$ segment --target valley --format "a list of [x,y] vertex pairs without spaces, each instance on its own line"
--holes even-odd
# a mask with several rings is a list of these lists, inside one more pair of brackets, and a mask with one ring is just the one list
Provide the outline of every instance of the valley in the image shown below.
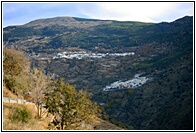
[[31,62],[31,67],[43,70],[46,75],[56,78],[64,78],[64,83],[69,83],[75,86],[77,90],[84,89],[93,95],[92,100],[96,102],[101,106],[104,115],[103,119],[107,120],[125,129],[148,130],[191,130],[193,127],[193,38],[193,17],[186,16],[173,22],[151,23],[120,21],[88,19],[69,17],[60,17],[36,20],[24,25],[16,26],[10,26],[3,29],[3,41],[6,47],[16,49],[22,51],[27,54]]

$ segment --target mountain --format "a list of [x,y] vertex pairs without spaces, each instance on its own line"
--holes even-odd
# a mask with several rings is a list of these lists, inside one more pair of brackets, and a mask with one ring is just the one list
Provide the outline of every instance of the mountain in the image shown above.
[[37,67],[45,71],[46,74],[57,78],[62,77],[69,83],[76,86],[76,89],[84,89],[93,94],[93,100],[99,103],[103,110],[103,113],[109,116],[104,118],[126,129],[165,130],[189,130],[193,129],[193,16],[186,16],[172,22],[150,23],[127,21],[103,20],[77,18],[73,17],[60,17],[36,20],[20,26],[8,26],[3,29],[3,39],[5,46],[24,51],[30,58],[32,67]]

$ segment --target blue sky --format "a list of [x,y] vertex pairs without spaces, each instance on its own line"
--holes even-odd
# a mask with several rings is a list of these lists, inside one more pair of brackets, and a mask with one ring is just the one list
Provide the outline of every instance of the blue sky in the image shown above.
[[3,2],[3,27],[14,25],[21,25],[29,22],[36,19],[44,18],[48,18],[60,16],[69,16],[85,18],[99,19],[108,20],[131,21],[154,22],[156,23],[164,21],[169,22],[173,21],[186,15],[193,16],[194,9],[193,8],[193,2],[82,2],[78,3],[74,2],[66,2],[56,3],[52,2],[48,3],[44,2],[43,3],[37,2],[38,3],[32,2],[17,2],[13,3],[9,2]]

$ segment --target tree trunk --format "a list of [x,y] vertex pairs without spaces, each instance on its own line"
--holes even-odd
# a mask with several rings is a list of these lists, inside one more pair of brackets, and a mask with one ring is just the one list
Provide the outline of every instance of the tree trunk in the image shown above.
[[37,115],[39,119],[40,117],[40,104],[37,104],[38,114]]
[[62,121],[61,124],[61,130],[64,130],[64,125]]

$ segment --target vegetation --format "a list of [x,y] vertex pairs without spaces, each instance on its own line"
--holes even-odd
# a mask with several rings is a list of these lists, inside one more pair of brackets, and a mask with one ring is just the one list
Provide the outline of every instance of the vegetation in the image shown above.
[[[75,85],[75,87],[62,84],[59,87],[57,83],[62,81],[54,80],[47,90],[57,87],[64,88],[68,87],[70,91],[65,93],[63,88],[61,93],[69,94],[74,94],[70,100],[76,102],[81,89],[82,88],[93,94],[92,99],[101,105],[103,112],[103,118],[112,122],[126,129],[160,129],[164,130],[169,129],[179,130],[184,129],[190,130],[193,129],[193,74],[193,17],[187,16],[169,23],[165,22],[159,23],[125,22],[111,21],[93,20],[67,17],[63,18],[56,18],[37,20],[25,25],[19,26],[12,26],[4,28],[4,42],[7,43],[6,47],[10,47],[24,51],[29,54],[32,66],[44,71],[48,75],[52,75],[56,78],[62,77],[66,83]],[[119,80],[126,81],[132,78],[136,74],[141,74],[152,79],[147,83],[135,89],[119,90],[108,92],[102,91],[104,87]],[[90,53],[117,53],[134,52],[135,54],[131,56],[95,58],[75,59],[68,59],[62,58],[56,59],[52,58],[59,53],[67,51],[84,51]],[[24,88],[20,86],[18,79],[22,77],[12,78],[8,70],[5,74],[4,82],[14,91],[23,88],[23,90],[33,90],[34,88],[28,87]],[[58,116],[64,114],[68,116],[65,112],[58,114],[59,112],[53,113],[62,108],[69,109],[58,105],[60,104],[64,105],[67,101],[57,104],[52,104],[57,109],[52,113],[56,115],[55,122],[50,124],[56,129],[68,128]],[[44,90],[47,85],[44,87],[30,80],[33,86],[38,86],[35,92],[43,89]],[[56,100],[60,101],[64,98],[59,91],[55,91],[55,96],[60,95]],[[39,72],[36,75],[32,76],[35,81],[40,79]],[[41,93],[41,97],[47,95],[53,95],[48,91]],[[67,111],[71,114],[76,111],[71,110]],[[49,82],[39,82],[44,84]],[[72,108],[75,105],[70,104]],[[69,125],[75,126],[73,123]],[[48,104],[48,109],[51,108]]]
[[27,122],[32,118],[31,113],[28,109],[27,111],[27,108],[24,106],[20,107],[22,108],[13,107],[13,109],[12,109],[14,113],[13,112],[10,116],[10,120],[16,122],[20,122],[24,123]]
[[4,49],[3,63],[4,81],[5,85],[12,91],[17,94],[20,94],[25,95],[25,94],[29,89],[28,79],[30,78],[30,63],[26,57],[22,52],[17,51],[13,49]]
[[49,122],[45,119],[37,119],[34,117],[36,113],[34,112],[32,112],[32,105],[28,104],[13,104],[3,103],[3,130],[47,130],[48,126],[47,123]]
[[[9,49],[5,49],[4,68],[5,76],[4,74],[5,80],[5,86],[9,88],[11,91],[19,93],[24,96],[25,94],[29,94],[33,102],[37,108],[37,117],[42,118],[43,105],[47,106],[44,108],[48,109],[48,113],[51,113],[54,117],[50,126],[54,127],[59,130],[72,129],[76,129],[83,124],[89,123],[97,114],[99,110],[98,106],[90,100],[90,95],[86,92],[82,90],[76,91],[73,86],[64,83],[62,79],[54,80],[50,81],[50,79],[40,71],[36,69],[30,69],[28,61],[22,53],[15,50]],[[12,115],[8,118],[12,121],[20,122],[24,123],[31,119],[31,113],[27,110],[25,106],[20,107],[22,108],[17,108],[13,107],[13,111]],[[23,82],[16,82],[21,81]]]
[[[20,104],[10,104],[4,103],[3,106],[3,122],[2,124],[3,130],[49,130],[53,127],[49,127],[48,124],[48,123],[52,120],[47,117],[42,117],[42,119],[37,119],[37,118],[33,116],[36,115],[36,112],[32,113],[32,107],[28,104],[18,105]],[[79,127],[76,129],[73,130],[122,130],[122,128],[120,128],[111,123],[100,119],[101,118],[95,117],[94,117],[91,123],[82,127]],[[23,122],[21,120],[17,121],[12,121],[11,116],[13,116],[15,109],[20,110],[24,108],[25,108],[27,112],[30,112],[32,117],[31,117],[27,120],[29,121]]]
[[47,90],[45,90],[49,81],[49,78],[40,71],[36,69],[31,69],[30,66],[30,62],[22,52],[14,50],[15,49],[4,49],[4,58],[3,62],[4,74],[4,80],[5,86],[11,90],[13,92],[18,95],[22,95],[24,99],[28,94],[37,107],[38,109],[38,117],[41,117],[42,111],[42,106],[44,99],[44,95],[43,93]]
[[43,112],[42,111],[42,106],[46,103],[44,102],[45,98],[44,92],[45,93],[47,88],[50,81],[48,77],[39,70],[37,69],[32,69],[31,72],[31,82],[29,83],[31,87],[30,96],[32,99],[32,100],[35,104],[38,110],[38,118],[41,118]]
[[59,79],[54,81],[50,84],[48,89],[45,95],[46,95],[46,107],[48,110],[48,112],[55,116],[51,124],[56,129],[62,130],[69,129],[75,129],[80,126],[85,123],[89,123],[93,116],[95,116],[98,110],[98,106],[90,101],[88,94],[82,90],[78,92],[74,89],[74,87],[68,84],[65,84],[62,79]]

